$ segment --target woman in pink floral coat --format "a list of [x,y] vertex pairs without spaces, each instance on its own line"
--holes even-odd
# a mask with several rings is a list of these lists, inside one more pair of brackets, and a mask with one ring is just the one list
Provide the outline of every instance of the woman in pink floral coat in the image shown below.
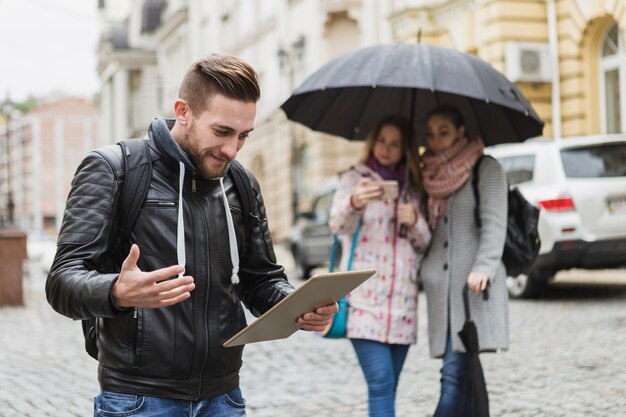
[[[421,208],[423,197],[420,172],[407,119],[391,116],[380,121],[365,145],[365,156],[361,163],[341,173],[331,209],[330,226],[332,232],[340,236],[343,248],[341,269],[345,270],[350,254],[353,235],[360,225],[352,266],[353,270],[374,268],[378,273],[348,295],[349,307],[347,337],[351,340],[368,385],[369,416],[394,416],[395,393],[400,373],[410,345],[417,342],[417,271],[422,253],[430,242],[431,234]],[[395,180],[399,183],[400,197],[393,199],[383,199],[382,180]]]

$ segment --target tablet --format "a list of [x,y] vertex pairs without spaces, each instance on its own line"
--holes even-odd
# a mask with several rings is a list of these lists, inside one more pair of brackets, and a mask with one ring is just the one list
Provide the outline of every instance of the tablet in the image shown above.
[[363,270],[359,271],[338,272],[318,274],[310,278],[266,312],[224,343],[225,348],[250,343],[287,338],[299,329],[296,320],[305,313],[313,311],[322,306],[334,303],[372,276],[377,271],[373,270]]

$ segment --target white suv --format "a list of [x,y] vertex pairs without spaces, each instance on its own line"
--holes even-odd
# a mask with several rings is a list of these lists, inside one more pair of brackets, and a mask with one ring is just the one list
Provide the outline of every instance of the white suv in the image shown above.
[[543,138],[528,140],[524,143],[503,145],[488,148],[485,152],[496,158],[505,170],[510,186],[517,186],[529,201],[541,208],[538,228],[541,241],[541,247],[538,259],[529,276],[509,277],[507,283],[510,295],[516,298],[537,296],[558,270],[574,268],[594,269],[626,266],[626,135],[600,135],[552,140]]

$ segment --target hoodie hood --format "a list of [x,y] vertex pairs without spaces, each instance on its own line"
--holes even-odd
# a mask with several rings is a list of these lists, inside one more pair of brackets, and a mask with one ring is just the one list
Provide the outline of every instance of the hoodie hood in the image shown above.
[[151,123],[148,130],[148,136],[156,145],[161,151],[175,161],[184,163],[187,170],[193,173],[196,173],[196,168],[187,155],[180,147],[173,138],[171,134],[171,130],[175,123],[175,119],[155,118]]

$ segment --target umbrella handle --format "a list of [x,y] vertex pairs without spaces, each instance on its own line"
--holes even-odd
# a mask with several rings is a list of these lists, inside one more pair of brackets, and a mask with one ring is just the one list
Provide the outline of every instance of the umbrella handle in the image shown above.
[[463,301],[464,305],[465,319],[466,321],[470,321],[471,319],[469,305],[469,288],[467,283],[465,283],[463,287]]
[[[463,287],[463,297],[465,316],[467,322],[471,319],[469,307],[469,288],[467,282],[466,282]],[[486,287],[482,292],[483,300],[487,301],[489,298],[489,294],[488,290],[489,286],[489,282]]]
[[[408,190],[407,190],[409,178],[408,180],[408,168],[407,170],[407,176],[406,174],[404,185],[402,190],[398,201],[402,201],[404,203],[408,202]],[[398,233],[398,237],[402,238],[406,238],[408,234],[408,227],[404,224],[400,226]]]

